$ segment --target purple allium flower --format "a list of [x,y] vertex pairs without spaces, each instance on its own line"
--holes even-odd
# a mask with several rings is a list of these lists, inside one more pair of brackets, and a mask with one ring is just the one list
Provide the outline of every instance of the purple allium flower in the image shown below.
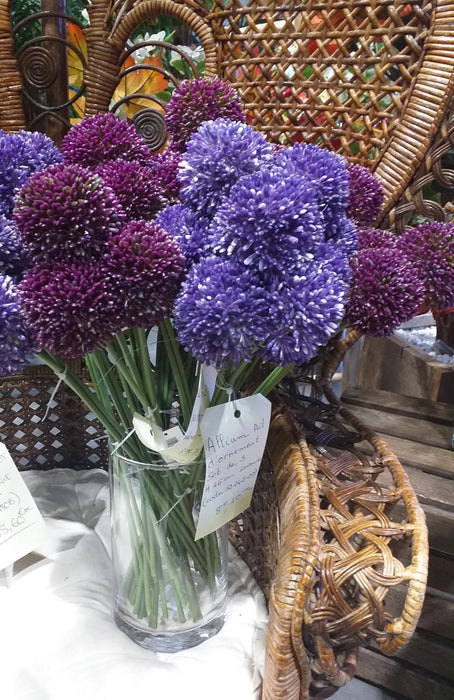
[[357,257],[352,260],[353,276],[346,312],[348,321],[364,334],[379,336],[390,335],[397,326],[411,318],[416,314],[424,298],[424,286],[421,281],[417,267],[400,251],[393,249],[366,248],[359,251]]
[[191,268],[176,301],[174,310],[175,326],[180,343],[198,360],[219,367],[224,366],[230,362],[236,365],[243,359],[250,360],[257,352],[258,344],[264,341],[268,328],[268,299],[256,278],[249,270],[230,261],[212,257],[202,260]]
[[101,164],[96,170],[106,185],[112,189],[126,215],[128,220],[142,219],[149,220],[153,218],[157,212],[165,206],[165,201],[157,184],[153,179],[149,169],[139,163],[125,161],[120,159]]
[[181,247],[185,257],[188,268],[199,261],[200,258],[207,255],[210,248],[208,231],[209,221],[197,217],[193,211],[181,204],[174,204],[159,212],[155,220],[169,234],[177,240]]
[[69,264],[58,263],[53,266],[29,268],[19,286],[20,296],[26,315],[29,329],[38,346],[65,358],[78,357],[105,346],[121,328],[118,318],[116,297],[111,291],[103,269],[97,263]]
[[206,217],[213,214],[221,199],[229,194],[231,187],[242,177],[272,164],[272,148],[263,135],[244,124],[223,119],[205,122],[190,139],[185,156],[182,162],[179,177],[182,186],[180,194],[183,203],[197,212],[203,212]]
[[104,269],[111,290],[115,297],[117,310],[122,326],[135,327],[145,327],[159,324],[169,312],[171,308],[185,273],[185,263],[183,254],[178,243],[155,222],[136,221],[127,223],[121,231],[109,241],[109,251],[104,260]]
[[379,180],[371,173],[369,169],[358,164],[348,163],[347,168],[350,178],[349,196],[348,201],[347,214],[358,226],[365,227],[372,226],[380,213],[384,197],[384,191],[383,186]]
[[264,359],[285,365],[292,363],[301,364],[310,360],[338,329],[343,317],[345,301],[348,285],[344,275],[339,275],[331,257],[316,257],[311,260],[302,260],[298,273],[286,273],[276,280],[270,292],[268,315],[270,327],[263,354]]
[[4,275],[17,276],[23,269],[23,261],[21,247],[18,235],[13,221],[10,220],[0,214],[0,274]]
[[46,263],[51,264],[55,261],[73,262],[98,256],[104,251],[106,239],[118,231],[125,217],[119,203],[111,189],[104,185],[100,176],[78,165],[58,164],[36,174],[23,186],[16,199],[14,217],[24,251],[31,264]]
[[432,222],[419,225],[411,229],[406,230],[398,239],[398,244],[403,253],[408,256],[417,269],[420,276],[424,283],[427,298],[433,309],[437,311],[442,311],[447,308],[454,306],[454,225],[449,223]]
[[47,136],[38,132],[19,131],[15,133],[0,132],[0,213],[10,218],[13,208],[15,196],[21,186],[32,174],[41,170],[50,165],[61,162],[62,156],[59,150]]
[[324,240],[324,229],[316,194],[310,183],[303,178],[287,177],[280,171],[271,172],[266,169],[241,178],[232,188],[229,195],[219,205],[210,228],[215,253],[235,257],[243,261],[246,266],[252,266],[259,270],[286,267],[296,255],[311,251]]
[[22,313],[20,307],[20,303],[16,287],[11,277],[0,274],[0,374],[10,375],[25,366],[30,356],[35,350]]
[[369,229],[359,228],[358,231],[359,249],[365,248],[396,249],[399,247],[399,240],[398,236],[389,230],[379,229]]
[[182,154],[170,148],[162,153],[153,154],[148,164],[149,169],[151,170],[152,178],[155,183],[159,188],[162,196],[168,204],[176,204],[179,198],[180,184],[178,177],[178,172]]
[[172,145],[179,150],[183,150],[192,133],[204,122],[222,118],[232,121],[245,121],[245,116],[242,109],[240,100],[232,87],[216,77],[209,79],[199,78],[183,81],[173,94],[168,104],[165,117],[167,129],[172,138]]
[[113,113],[100,113],[92,117],[87,117],[77,124],[73,126],[64,138],[61,147],[65,163],[70,164],[78,164],[88,167],[94,167],[111,160],[122,159],[128,161],[136,161],[143,164],[147,163],[151,154],[145,139],[138,133],[133,125],[129,125],[126,120],[119,120]]
[[358,235],[358,231],[356,226],[353,221],[352,221],[342,214],[338,215],[337,220],[333,220],[331,226],[325,232],[325,238],[327,242],[332,241],[337,247],[347,258],[351,258],[357,251],[359,246]]
[[349,195],[349,179],[346,161],[343,157],[336,155],[313,144],[297,144],[290,148],[287,148],[278,153],[275,159],[276,166],[282,168],[288,175],[303,176],[311,183],[318,193],[318,198],[325,220],[327,238],[336,238],[340,219],[344,219]]

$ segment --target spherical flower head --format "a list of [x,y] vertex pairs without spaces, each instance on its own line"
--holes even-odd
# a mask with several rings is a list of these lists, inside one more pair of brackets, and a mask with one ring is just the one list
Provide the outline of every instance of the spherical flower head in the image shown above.
[[0,132],[0,213],[10,219],[13,209],[15,196],[23,183],[27,181],[32,174],[41,170],[50,165],[61,162],[62,156],[59,150],[53,143],[50,138],[38,132],[19,131],[15,133]]
[[416,267],[425,285],[426,297],[434,311],[441,311],[454,306],[454,225],[449,223],[432,222],[420,225],[406,231],[397,239],[399,247],[411,260]]
[[199,78],[183,81],[173,94],[168,104],[165,117],[167,130],[172,138],[172,144],[174,148],[183,151],[187,142],[191,136],[203,122],[222,118],[238,122],[245,121],[245,116],[242,109],[240,100],[232,87],[228,84],[216,78]]
[[14,217],[25,255],[31,264],[51,264],[56,261],[71,262],[99,257],[104,250],[107,239],[118,231],[126,216],[112,190],[106,186],[98,175],[78,165],[58,164],[36,174],[23,186],[16,199]]
[[338,225],[339,217],[345,217],[345,211],[348,203],[349,189],[349,178],[346,161],[342,156],[336,155],[313,144],[297,144],[279,152],[275,158],[276,166],[281,168],[290,175],[302,176],[308,180],[318,192],[318,199],[324,214],[327,237],[332,239],[337,234],[330,230]]
[[176,301],[174,311],[175,326],[180,343],[197,359],[220,368],[230,363],[236,365],[243,360],[251,360],[257,352],[259,344],[263,343],[267,333],[268,302],[267,295],[250,271],[233,261],[215,257],[207,257],[191,268]]
[[151,156],[146,140],[137,132],[134,126],[129,124],[126,120],[119,120],[113,113],[101,113],[91,117],[86,117],[77,124],[73,126],[63,139],[61,147],[65,163],[70,164],[78,164],[88,167],[95,167],[107,161],[121,159],[128,161],[136,161],[145,165]]
[[178,178],[179,165],[182,157],[180,153],[170,148],[162,153],[153,154],[148,164],[153,181],[159,189],[161,195],[167,204],[173,204],[177,203],[179,199],[180,185]]
[[35,350],[31,337],[27,328],[25,319],[21,311],[19,298],[17,289],[12,278],[6,275],[0,275],[0,375],[10,375],[24,367]]
[[347,214],[359,226],[364,227],[373,226],[380,213],[384,197],[384,188],[380,181],[371,173],[369,169],[358,164],[348,163],[347,168],[350,178],[349,195],[348,199]]
[[362,249],[366,248],[391,249],[395,249],[399,248],[399,240],[398,236],[389,230],[381,229],[376,229],[358,228],[358,234],[359,248]]
[[170,235],[176,239],[183,251],[186,262],[188,268],[199,261],[200,257],[205,257],[212,251],[209,244],[208,221],[196,216],[194,212],[181,204],[175,204],[167,207],[158,214],[155,221]]
[[292,363],[301,364],[307,362],[315,356],[320,346],[324,345],[337,331],[344,314],[346,293],[348,289],[345,272],[345,264],[339,275],[337,261],[333,260],[328,250],[326,257],[318,255],[310,259],[302,259],[297,272],[285,272],[270,285],[270,289],[267,316],[269,320],[269,332],[262,355],[264,359],[285,365]]
[[96,170],[102,180],[115,194],[128,220],[142,219],[151,220],[161,208],[165,205],[165,201],[161,194],[160,187],[153,178],[148,168],[140,163],[124,161],[120,159],[101,164]]
[[253,173],[272,164],[272,148],[263,135],[255,131],[248,125],[223,119],[205,122],[190,139],[185,156],[182,161],[179,176],[182,185],[180,196],[183,203],[195,211],[208,216],[213,214],[222,198],[228,195],[233,185],[242,177]]
[[358,229],[353,221],[340,213],[336,220],[332,220],[332,225],[327,231],[325,228],[325,238],[326,242],[333,242],[338,248],[347,258],[351,258],[357,251],[359,246]]
[[229,195],[221,203],[214,217],[210,232],[215,253],[234,257],[243,261],[245,265],[262,269],[287,267],[294,256],[312,250],[323,241],[324,229],[316,192],[309,182],[302,178],[287,176],[280,172],[273,172],[262,170],[251,175],[242,177],[232,188]]
[[24,265],[19,238],[13,221],[10,220],[0,214],[0,274],[14,277],[18,275],[22,272]]
[[20,297],[26,316],[29,329],[37,345],[64,358],[78,357],[104,347],[120,329],[116,305],[116,299],[110,288],[103,270],[98,264],[83,263],[79,265],[72,264],[57,263],[51,267],[38,266],[28,269],[19,286]]
[[394,249],[364,248],[358,252],[356,258],[352,261],[353,275],[346,312],[348,322],[365,335],[383,336],[390,335],[397,326],[413,317],[417,312],[424,297],[424,287],[416,267],[408,258],[399,251]]
[[109,241],[109,250],[103,262],[103,266],[110,288],[116,299],[116,308],[121,324],[130,327],[146,327],[159,324],[169,314],[185,273],[184,255],[177,241],[155,222],[136,221],[127,223],[120,232]]

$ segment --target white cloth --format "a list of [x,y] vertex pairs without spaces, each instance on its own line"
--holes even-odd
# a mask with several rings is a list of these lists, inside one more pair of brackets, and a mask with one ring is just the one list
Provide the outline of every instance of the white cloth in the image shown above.
[[0,586],[0,693],[2,700],[124,700],[146,698],[157,700],[255,700],[259,698],[263,669],[267,614],[264,598],[247,567],[231,548],[229,565],[229,599],[226,623],[220,633],[197,647],[173,654],[157,654],[138,647],[116,627],[112,617],[112,597],[109,537],[110,531],[108,477],[101,469],[78,473],[65,468],[46,472],[24,472],[23,476],[48,526],[48,540],[38,553],[33,553],[16,563],[11,586]]

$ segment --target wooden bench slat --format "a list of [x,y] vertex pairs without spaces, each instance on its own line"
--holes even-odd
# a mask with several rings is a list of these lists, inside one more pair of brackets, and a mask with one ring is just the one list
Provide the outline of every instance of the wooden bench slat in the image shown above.
[[387,391],[375,389],[366,389],[355,386],[350,386],[342,393],[342,400],[344,403],[369,408],[378,408],[384,412],[388,413],[429,420],[435,423],[454,426],[454,407],[449,404],[431,401],[426,399],[407,396]]

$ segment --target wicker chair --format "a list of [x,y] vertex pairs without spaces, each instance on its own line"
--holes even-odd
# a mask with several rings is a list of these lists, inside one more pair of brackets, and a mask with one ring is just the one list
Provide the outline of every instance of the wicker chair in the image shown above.
[[[127,74],[125,44],[134,27],[161,14],[175,18],[197,35],[206,55],[205,75],[219,74],[239,90],[252,123],[275,142],[291,143],[305,138],[371,167],[383,183],[386,195],[381,219],[401,230],[409,214],[422,210],[443,221],[450,212],[424,199],[423,185],[440,178],[451,187],[454,179],[440,164],[440,157],[450,148],[452,127],[448,114],[454,91],[454,2],[420,0],[375,0],[360,2],[270,2],[231,0],[94,0],[87,6],[91,25],[85,29],[86,57],[80,50],[86,115],[118,107],[137,93],[111,103],[117,85]],[[268,446],[251,508],[232,526],[232,538],[267,595],[270,613],[263,696],[267,700],[327,697],[354,675],[358,646],[375,640],[386,654],[396,651],[412,635],[421,609],[427,573],[427,534],[422,511],[401,465],[383,441],[342,407],[328,424],[341,432],[351,431],[372,445],[375,456],[369,461],[353,449],[328,449],[319,442],[312,445],[280,398],[276,396]],[[10,30],[9,2],[0,0],[0,56],[3,68],[0,83],[0,121],[7,131],[44,121],[57,140],[68,127],[68,101],[66,77],[58,102],[55,65],[60,41],[53,36],[52,22],[64,17],[58,0],[43,0],[43,11],[37,19],[49,26],[45,41],[34,39],[14,57],[13,38],[25,23]],[[151,102],[133,117],[152,147],[159,148],[164,141],[162,107],[158,96],[139,94]],[[331,375],[354,336],[331,347],[317,376],[315,393],[324,392],[332,406],[340,407],[330,387]],[[402,607],[393,617],[383,605],[389,587],[404,587]],[[400,506],[402,515],[393,519],[393,508]],[[188,60],[193,75],[197,67]]]

